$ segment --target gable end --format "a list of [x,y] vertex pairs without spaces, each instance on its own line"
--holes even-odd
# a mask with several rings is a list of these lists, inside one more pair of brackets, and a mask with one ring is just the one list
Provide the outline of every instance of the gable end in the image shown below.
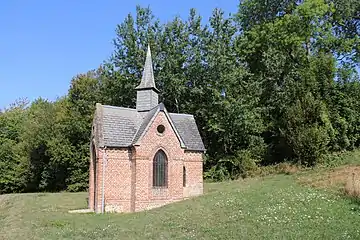
[[140,145],[141,140],[144,136],[154,121],[159,112],[164,112],[165,115],[170,125],[178,139],[180,143],[181,148],[186,148],[186,146],[184,142],[176,128],[163,103],[160,103],[156,108],[152,109],[144,119],[143,123],[140,127],[134,138],[133,143],[135,145]]

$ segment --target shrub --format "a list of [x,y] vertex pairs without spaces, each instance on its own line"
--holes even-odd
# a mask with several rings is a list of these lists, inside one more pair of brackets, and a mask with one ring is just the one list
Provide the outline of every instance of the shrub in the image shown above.
[[328,137],[326,129],[315,125],[311,127],[304,127],[293,133],[293,135],[289,136],[290,141],[293,148],[293,150],[300,162],[302,164],[310,166],[316,165],[317,162],[326,151],[326,147],[328,143]]
[[247,150],[241,150],[236,152],[234,156],[225,157],[219,160],[216,165],[212,167],[207,171],[205,172],[204,177],[213,180],[221,180],[219,181],[228,180],[232,180],[240,178],[253,177],[259,173],[259,168],[257,164],[258,160],[251,151]]

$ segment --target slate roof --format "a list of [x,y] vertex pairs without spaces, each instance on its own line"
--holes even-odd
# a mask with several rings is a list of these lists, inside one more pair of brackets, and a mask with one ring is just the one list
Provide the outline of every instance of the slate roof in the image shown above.
[[138,112],[135,110],[121,107],[103,106],[102,111],[102,129],[103,141],[104,145],[109,146],[125,145],[132,142],[133,137],[136,132],[141,121],[138,116]]
[[153,89],[157,92],[159,92],[159,91],[156,87],[155,83],[153,70],[151,53],[150,46],[148,46],[146,58],[143,72],[141,81],[139,85],[135,88],[136,90],[143,89]]
[[94,121],[94,125],[97,126],[96,133],[93,133],[95,140],[99,145],[99,147],[129,147],[137,144],[138,140],[140,140],[142,135],[146,133],[148,127],[158,112],[163,111],[169,118],[170,123],[173,124],[174,130],[177,134],[179,138],[179,141],[184,149],[196,151],[205,151],[205,149],[194,118],[193,115],[185,114],[168,113],[162,103],[161,103],[145,114],[138,112],[134,109],[97,104],[96,115]]
[[185,114],[181,114],[171,113],[169,114],[176,128],[183,140],[185,145],[186,146],[188,150],[205,150],[203,143],[194,118],[193,115]]

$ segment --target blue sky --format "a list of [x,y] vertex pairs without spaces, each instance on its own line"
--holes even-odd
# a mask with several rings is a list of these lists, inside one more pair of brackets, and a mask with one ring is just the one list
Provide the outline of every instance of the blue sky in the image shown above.
[[34,0],[30,1],[24,0],[13,0],[0,2],[0,27],[1,31],[0,44],[0,109],[5,107],[19,98],[27,98],[31,100],[41,97],[51,100],[66,94],[72,77],[79,73],[83,73],[89,70],[97,68],[113,52],[112,40],[115,36],[115,28],[117,24],[121,23],[129,12],[134,12],[137,4],[145,7],[149,5],[153,11],[155,16],[164,22],[172,19],[177,15],[186,18],[191,7],[195,7],[204,18],[208,18],[215,7],[220,7],[227,13],[236,11],[239,0],[184,0],[180,1],[158,0],[126,0]]

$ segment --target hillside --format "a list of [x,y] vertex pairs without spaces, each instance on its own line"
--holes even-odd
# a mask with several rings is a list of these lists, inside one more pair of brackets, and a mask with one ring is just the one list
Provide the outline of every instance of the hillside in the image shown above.
[[[307,183],[311,180],[319,181],[319,174],[303,174],[270,176],[263,178],[256,178],[239,181],[206,184],[206,194],[201,197],[174,204],[146,212],[131,214],[107,214],[103,215],[87,214],[69,214],[67,210],[85,207],[86,203],[85,198],[87,193],[57,193],[13,194],[0,196],[0,239],[153,239],[360,239],[360,203],[344,197],[332,188],[313,188]],[[321,173],[327,178],[329,173]]]

